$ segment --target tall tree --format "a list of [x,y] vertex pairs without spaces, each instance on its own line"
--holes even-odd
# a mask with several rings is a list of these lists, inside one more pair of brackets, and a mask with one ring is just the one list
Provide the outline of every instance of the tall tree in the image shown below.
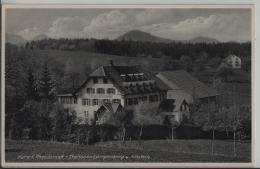
[[51,129],[52,129],[50,121],[52,120],[50,116],[51,111],[53,107],[53,104],[55,100],[55,88],[54,83],[51,77],[50,70],[49,70],[47,62],[45,62],[43,66],[42,78],[40,79],[40,83],[41,101],[41,111],[40,118],[41,120],[39,121],[41,128],[41,130],[45,139],[50,138],[51,133]]
[[37,80],[34,75],[33,72],[33,71],[30,67],[27,72],[27,83],[25,87],[26,89],[25,88],[26,92],[26,99],[29,100],[34,100],[39,101],[39,92],[37,84]]
[[41,82],[40,86],[41,96],[43,100],[48,101],[53,101],[55,98],[55,92],[54,83],[51,77],[50,70],[49,70],[47,62],[45,62],[43,66],[42,78],[40,80],[40,84]]

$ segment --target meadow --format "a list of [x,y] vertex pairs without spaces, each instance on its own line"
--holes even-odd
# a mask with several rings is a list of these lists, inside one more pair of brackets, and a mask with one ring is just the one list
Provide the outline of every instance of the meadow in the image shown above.
[[211,144],[211,140],[167,140],[127,141],[125,142],[119,141],[101,142],[91,146],[89,145],[81,145],[69,143],[64,143],[58,142],[22,140],[18,141],[12,140],[6,140],[6,162],[251,162],[251,142],[237,142],[236,147],[237,147],[236,156],[233,153],[233,144],[232,140],[216,140],[214,143],[214,154],[210,156]]

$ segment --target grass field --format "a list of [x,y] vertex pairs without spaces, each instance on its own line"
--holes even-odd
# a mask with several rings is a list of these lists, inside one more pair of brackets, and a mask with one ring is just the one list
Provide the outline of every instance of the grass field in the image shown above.
[[84,162],[250,162],[251,156],[251,144],[245,142],[241,143],[237,143],[237,156],[233,157],[233,141],[221,141],[219,140],[215,141],[215,146],[214,155],[210,156],[209,154],[210,140],[160,140],[138,141],[131,141],[123,142],[119,141],[109,142],[102,142],[93,146],[64,143],[41,141],[22,141],[6,140],[6,162]]

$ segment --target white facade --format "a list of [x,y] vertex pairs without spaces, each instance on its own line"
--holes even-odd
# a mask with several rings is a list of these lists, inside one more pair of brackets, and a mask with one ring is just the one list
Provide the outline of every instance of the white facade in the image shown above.
[[[73,104],[62,104],[64,107],[69,109],[69,111],[76,111],[78,120],[82,123],[90,123],[92,118],[94,118],[94,114],[98,109],[102,103],[102,102],[107,101],[112,103],[113,102],[120,102],[124,107],[124,100],[122,95],[112,83],[108,80],[108,82],[107,83],[103,83],[102,78],[97,78],[99,82],[95,83],[94,84],[93,79],[90,79],[86,85],[82,88],[80,90],[77,94],[77,101],[75,102],[70,102]],[[116,93],[107,93],[108,89],[114,89]],[[98,89],[104,89],[104,93],[98,93]],[[94,91],[93,93],[88,91],[90,88]],[[59,97],[59,102],[62,103],[61,101],[62,97]]]
[[[149,108],[158,108],[159,104],[162,100],[166,98],[164,91],[158,90],[154,90],[155,81],[150,79],[138,80],[131,81],[116,83],[110,79],[99,69],[97,73],[101,72],[102,76],[96,74],[92,74],[84,84],[84,86],[81,86],[74,94],[66,95],[58,95],[58,102],[61,103],[64,108],[68,109],[69,112],[75,111],[77,115],[78,122],[82,124],[86,123],[90,124],[95,118],[95,114],[101,106],[103,102],[116,103],[120,103],[123,107],[128,108],[134,110],[136,106],[142,103],[148,103]],[[144,88],[149,91],[145,92]],[[139,92],[140,88],[143,92]],[[125,93],[122,92],[122,88],[123,89]]]
[[234,55],[229,55],[225,60],[229,67],[230,66],[232,68],[241,68],[241,60],[238,56]]

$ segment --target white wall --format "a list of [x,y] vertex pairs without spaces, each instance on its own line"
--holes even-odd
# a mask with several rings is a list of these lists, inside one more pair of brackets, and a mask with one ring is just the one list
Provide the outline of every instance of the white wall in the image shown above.
[[[89,116],[89,122],[90,124],[90,119],[93,119],[94,117],[94,112],[97,111],[100,106],[101,105],[92,105],[92,99],[110,99],[112,102],[112,99],[120,99],[121,101],[121,105],[125,106],[124,105],[124,102],[122,94],[118,91],[114,85],[108,79],[108,83],[103,85],[102,78],[99,78],[102,80],[98,80],[98,83],[94,84],[92,79],[90,79],[88,83],[78,92],[78,97],[77,104],[63,104],[64,108],[68,108],[71,111],[76,111],[77,115],[78,118],[82,118],[84,121],[85,119],[84,111],[87,111]],[[91,105],[82,105],[82,99],[91,99]],[[104,88],[105,90],[105,94],[97,94],[96,91],[97,88]],[[107,94],[107,88],[113,88],[116,90],[115,94]],[[95,94],[88,94],[86,89],[88,88],[94,88],[95,90]]]

